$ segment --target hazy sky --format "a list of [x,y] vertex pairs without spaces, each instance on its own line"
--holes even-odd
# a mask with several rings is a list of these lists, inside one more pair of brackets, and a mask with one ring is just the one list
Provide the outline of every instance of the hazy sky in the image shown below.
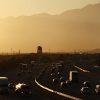
[[[18,51],[20,49],[24,52],[29,52],[33,50],[35,51],[37,46],[40,45],[42,45],[45,50],[48,51],[50,50],[55,52],[56,51],[65,51],[82,50],[86,49],[85,50],[89,49],[98,48],[100,47],[100,38],[99,40],[100,32],[100,25],[97,22],[95,26],[92,22],[87,24],[84,22],[82,23],[78,22],[73,24],[73,22],[67,23],[65,19],[66,19],[66,17],[62,20],[59,19],[60,17],[60,15],[59,15],[58,20],[52,17],[46,19],[41,17],[42,18],[36,18],[32,16],[25,18],[27,17],[21,17],[15,18],[15,19],[11,17],[2,19],[2,17],[14,16],[31,15],[38,13],[45,13],[58,14],[67,10],[72,9],[82,8],[89,4],[91,4],[100,3],[100,0],[0,0],[0,47],[0,52],[11,52],[11,48],[13,48],[14,51]],[[92,18],[92,21],[94,21],[98,22],[99,19],[98,12],[94,12],[97,13],[96,17],[94,20],[93,16],[91,17],[91,11],[89,16],[87,18],[89,17],[89,22]],[[67,16],[69,18],[75,19],[75,17],[69,15],[69,17]],[[79,18],[78,21],[82,19],[84,18],[82,17],[83,18]],[[87,12],[86,17],[88,14]],[[76,17],[76,19],[75,22],[77,19]],[[92,44],[91,42],[92,40]]]
[[46,12],[54,14],[56,14],[54,13],[58,14],[66,10],[77,8],[80,8],[88,4],[96,3],[100,2],[100,0],[0,0],[0,17],[14,16],[27,15],[31,15],[35,13],[46,13]]

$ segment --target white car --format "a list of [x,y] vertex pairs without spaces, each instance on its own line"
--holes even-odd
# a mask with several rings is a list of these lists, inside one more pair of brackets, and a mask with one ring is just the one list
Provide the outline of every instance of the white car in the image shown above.
[[26,84],[23,83],[19,83],[15,85],[15,92],[17,96],[31,96],[32,94],[32,90],[30,86]]
[[96,85],[96,86],[95,90],[96,94],[100,95],[100,85]]

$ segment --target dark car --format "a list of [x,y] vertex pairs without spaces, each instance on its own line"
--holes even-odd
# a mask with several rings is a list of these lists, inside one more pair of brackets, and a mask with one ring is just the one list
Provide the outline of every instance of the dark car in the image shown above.
[[91,88],[89,87],[82,87],[81,90],[80,90],[82,94],[88,96],[92,94],[93,94],[93,92]]
[[91,87],[91,83],[89,81],[85,81],[84,83],[83,81],[83,86],[86,87]]
[[68,80],[60,83],[60,87],[65,88],[66,89],[71,88],[71,81]]
[[19,96],[31,96],[32,95],[32,91],[29,85],[23,84],[25,83],[17,83],[19,84],[15,85],[15,93]]
[[52,80],[53,84],[55,84],[55,85],[59,83],[59,79],[55,78]]

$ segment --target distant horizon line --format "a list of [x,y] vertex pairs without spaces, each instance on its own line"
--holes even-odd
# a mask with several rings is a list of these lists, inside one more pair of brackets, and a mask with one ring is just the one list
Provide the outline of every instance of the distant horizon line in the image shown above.
[[[43,53],[88,53],[93,52],[91,53],[96,52],[98,52],[95,50],[100,50],[99,47],[98,49],[84,50],[80,50],[66,51],[43,51]],[[23,51],[19,50],[21,51],[17,51],[7,52],[0,52],[0,55],[6,55],[4,54],[9,55],[9,54],[12,55],[17,54],[21,54],[34,53],[38,53],[35,51],[36,52],[32,51],[34,52],[30,51],[25,51],[27,52]]]
[[[47,52],[43,52],[42,54],[81,54],[79,55],[84,54],[100,54],[100,52],[82,52],[84,53],[76,52],[49,52],[51,53]],[[31,53],[27,53],[29,52],[25,53],[19,53],[21,54],[17,53],[13,54],[10,53],[6,54],[7,53],[3,54],[0,53],[0,56],[6,56],[9,55],[7,56],[13,55],[11,56],[16,55],[31,54],[38,54],[33,52]]]

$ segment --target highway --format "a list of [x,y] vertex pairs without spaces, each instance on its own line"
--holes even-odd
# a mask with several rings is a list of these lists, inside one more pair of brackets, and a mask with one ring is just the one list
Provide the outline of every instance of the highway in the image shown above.
[[63,97],[67,99],[74,100],[83,100],[77,97],[72,96],[67,94],[62,93],[49,88],[40,84],[37,80],[38,79],[35,79],[35,83],[41,88],[47,91],[58,95],[59,96]]
[[[35,82],[38,87],[44,90],[45,90],[50,93],[56,95],[58,95],[58,98],[60,95],[60,98],[65,98],[64,99],[65,100],[65,99],[68,100],[81,100],[83,99],[70,95],[60,92],[57,91],[46,86],[42,84],[38,81],[39,79],[44,73],[48,68],[49,67],[45,67],[38,76],[38,78],[35,78]],[[62,100],[64,100],[62,99],[60,99]]]
[[[52,96],[58,95],[59,98],[59,96],[65,99],[60,99],[58,100],[65,100],[66,99],[67,100],[88,100],[89,99],[98,100],[99,96],[93,95],[92,97],[92,95],[88,97],[84,96],[81,95],[81,97],[79,93],[79,96],[69,92],[69,91],[64,92],[58,91],[51,87],[49,87],[49,84],[51,83],[46,82],[48,83],[43,82],[42,79],[39,80],[39,78],[42,78],[44,77],[45,80],[45,76],[48,74],[42,76],[42,74],[44,74],[44,72],[42,73],[41,71],[40,77],[39,76],[37,80],[35,77],[35,82],[37,85],[39,87],[43,90],[45,90],[50,93],[52,94],[56,94]],[[74,67],[79,70],[81,71],[79,72],[90,73],[90,71],[85,69],[81,67],[75,66],[73,66],[74,69]],[[69,68],[70,68],[70,67],[69,66]],[[71,67],[71,69],[72,69],[72,68]],[[45,68],[45,70],[46,70],[46,69]],[[42,82],[42,83],[41,84],[41,82]],[[79,87],[80,87],[80,86],[79,85]],[[73,89],[73,91],[74,91],[74,90]],[[77,91],[77,90],[76,89],[76,91]],[[78,89],[78,91],[79,91],[79,90]]]
[[[57,100],[55,99],[59,100],[57,99],[62,100],[82,100],[83,98],[82,99],[78,97],[78,94],[77,96],[74,94],[67,94],[69,91],[65,93],[60,92],[54,89],[51,89],[48,84],[44,84],[40,82],[42,82],[42,78],[41,80],[39,80],[40,76],[44,78],[45,79],[47,78],[43,77],[47,75],[47,73],[44,75],[43,75],[45,71],[47,71],[48,68],[50,70],[51,69],[50,65],[49,68],[48,65],[43,64],[37,67],[37,66],[32,67],[34,68],[33,69],[32,73],[26,73],[28,72],[23,73],[19,74],[21,75],[17,74],[16,70],[18,69],[13,68],[11,71],[11,69],[3,74],[2,71],[3,73],[2,69],[1,72],[2,74],[0,74],[6,76],[11,80],[13,80],[11,81],[16,83],[20,82],[23,82],[28,83],[32,82],[32,87],[33,85],[32,89],[33,93],[32,97],[27,98],[23,98],[19,97],[14,94],[11,94],[7,96],[5,95],[0,95],[0,100],[35,100],[33,99],[40,100]],[[74,67],[83,72],[90,72],[90,71],[83,69],[77,66]],[[69,69],[71,68],[69,67],[65,67]]]

